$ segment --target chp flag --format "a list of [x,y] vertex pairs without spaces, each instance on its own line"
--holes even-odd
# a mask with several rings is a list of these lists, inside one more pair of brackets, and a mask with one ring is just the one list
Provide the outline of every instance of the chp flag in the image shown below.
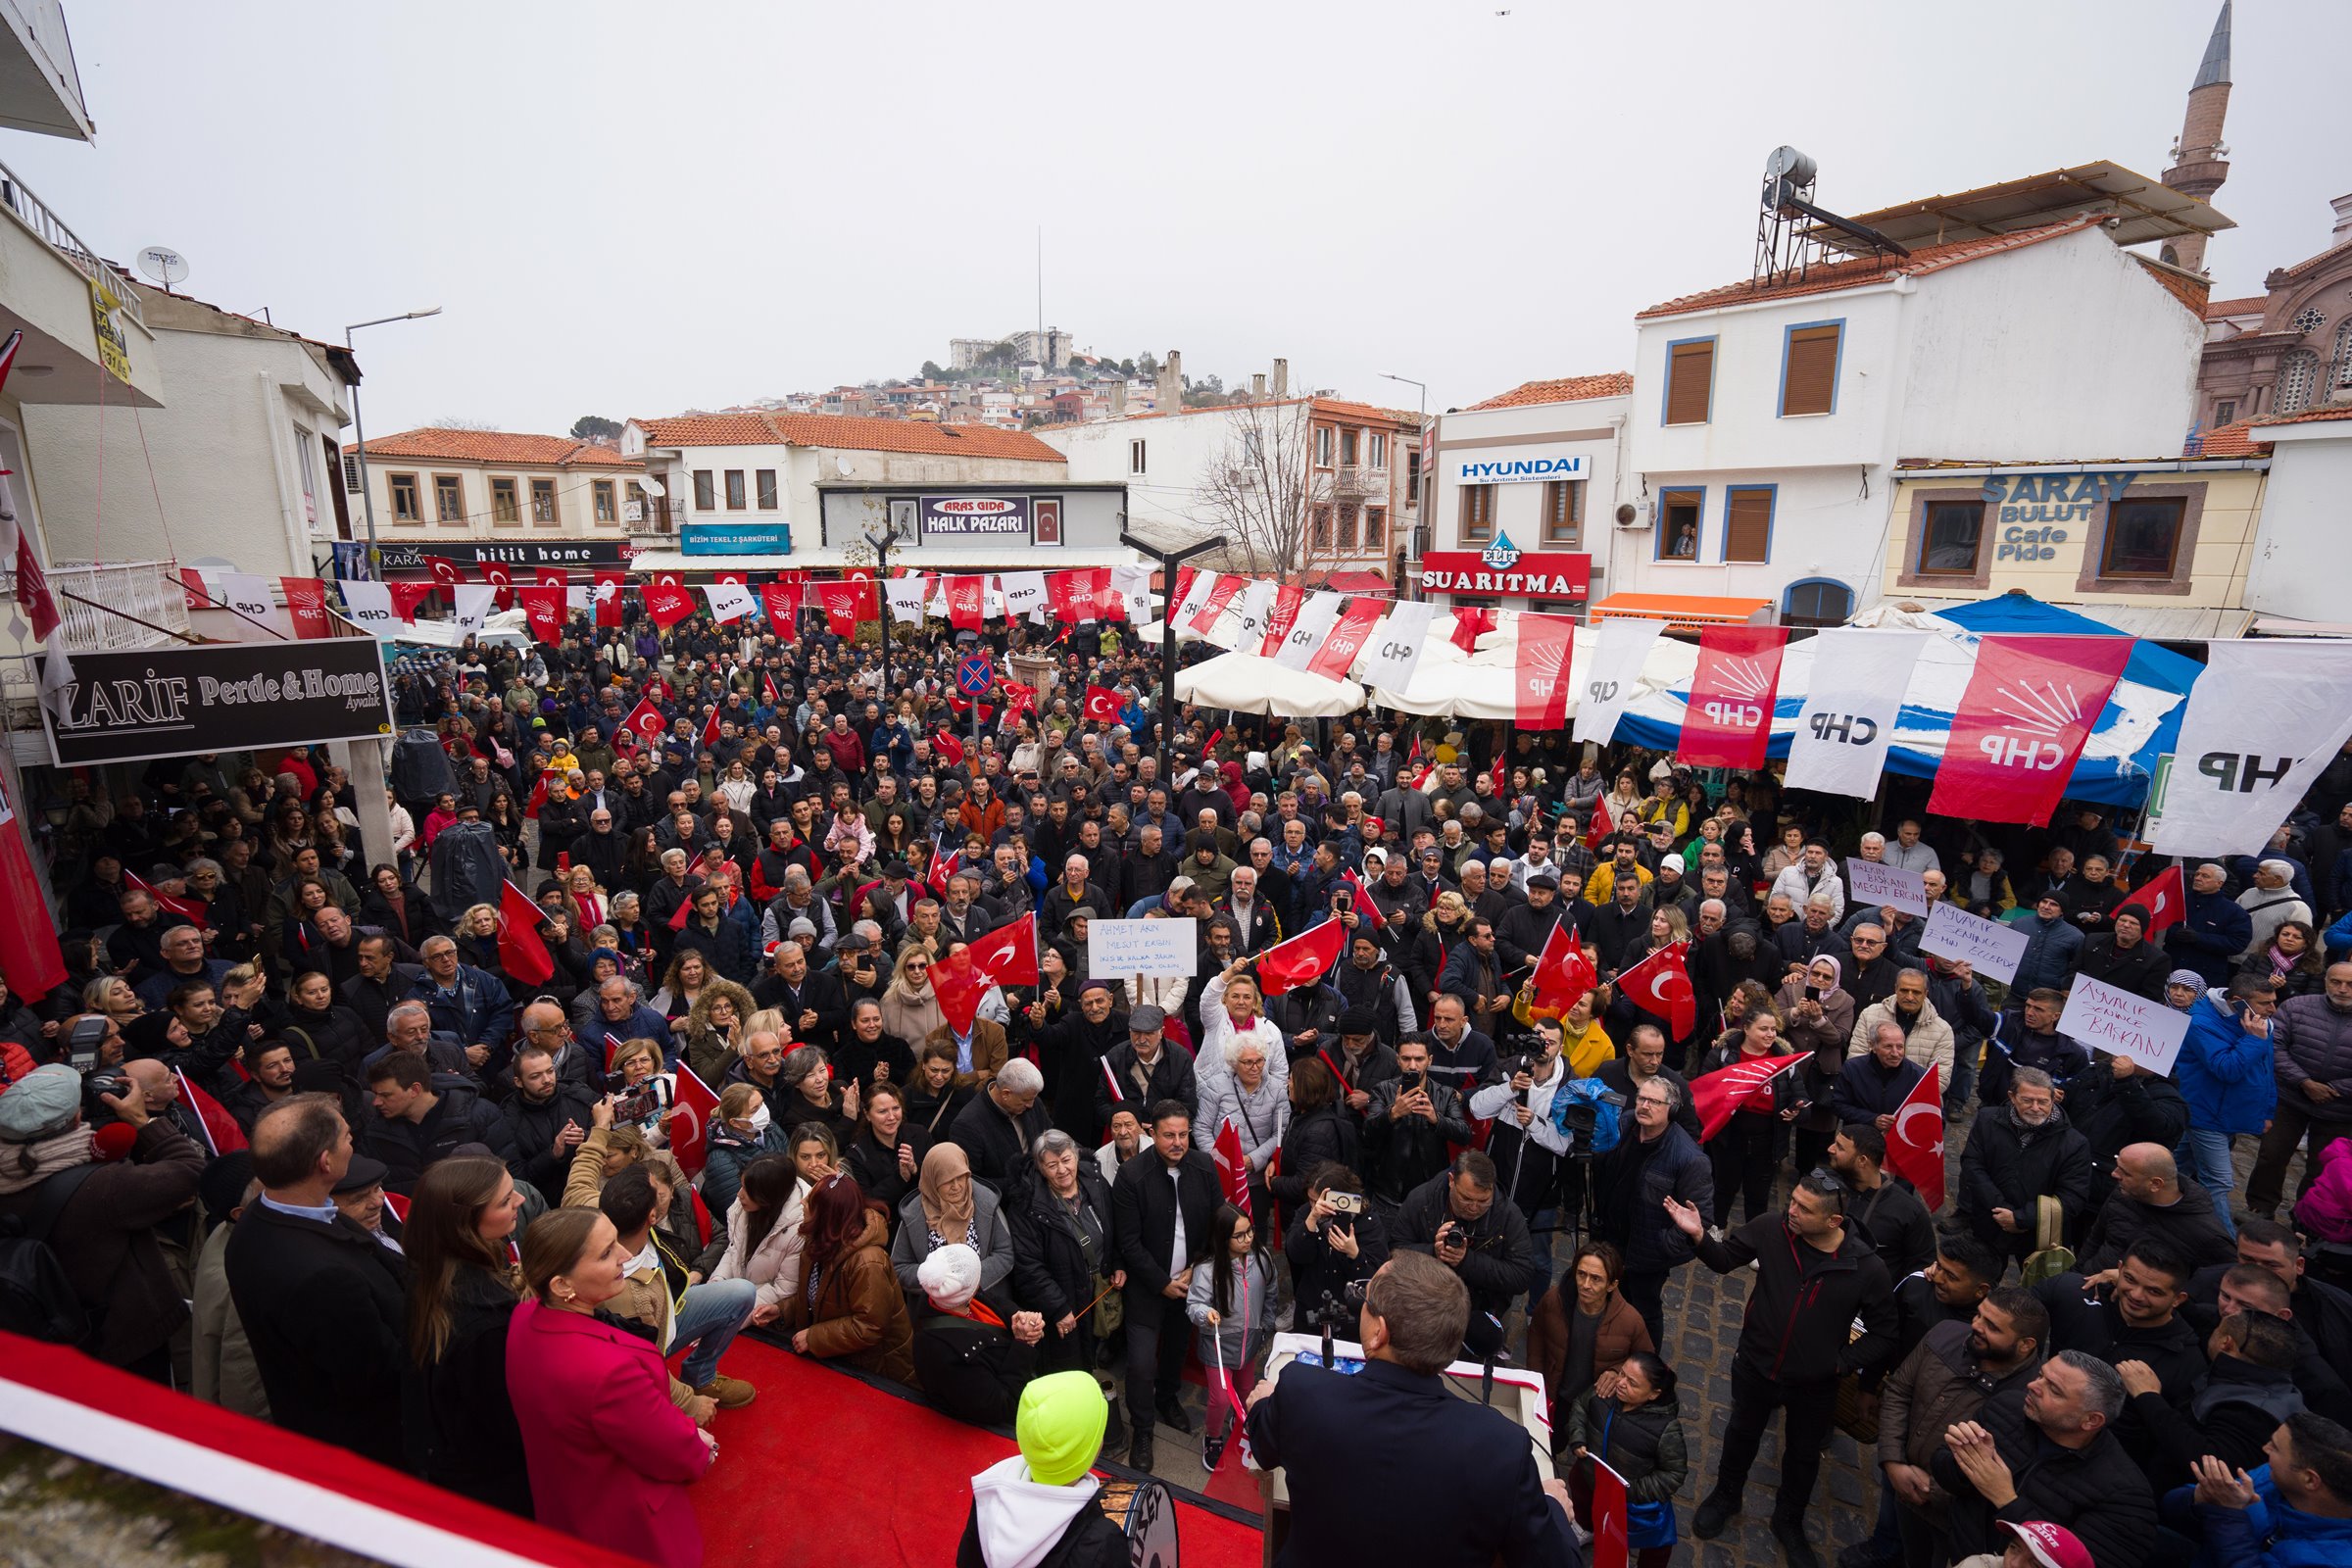
[[1362,657],[1364,684],[1394,693],[1406,690],[1417,668],[1438,609],[1435,605],[1425,601],[1396,603],[1389,607],[1385,620],[1370,634]]
[[1945,1195],[1945,1130],[1941,1104],[1941,1069],[1933,1064],[1894,1113],[1886,1138],[1886,1169],[1911,1183],[1932,1215],[1941,1209]]
[[530,987],[544,984],[554,974],[554,963],[540,932],[542,912],[523,891],[510,881],[502,884],[499,908],[501,919],[498,940],[500,961],[509,976]]
[[1695,765],[1753,770],[1765,767],[1781,663],[1788,635],[1788,627],[1708,625],[1701,630],[1697,663],[1690,684],[1676,755],[1678,760]]
[[1212,1144],[1211,1152],[1227,1201],[1246,1216],[1251,1213],[1249,1165],[1239,1132],[1233,1121],[1229,1119],[1222,1123]]
[[1790,739],[1786,787],[1875,800],[1911,675],[1931,634],[1919,631],[1835,627],[1817,632],[1812,651],[1812,679]]
[[2131,656],[2134,640],[2121,636],[2054,635],[1992,635],[1980,639],[1974,670],[1957,708],[1927,808],[1932,813],[1969,820],[2029,824],[2046,824],[2065,793],[2076,763]]
[[1626,710],[1639,693],[1642,670],[1665,626],[1662,621],[1632,617],[1610,617],[1599,622],[1584,685],[1577,694],[1579,702],[1572,736],[1578,742],[1609,744]]
[[1769,1112],[1773,1100],[1772,1085],[1779,1076],[1811,1059],[1813,1053],[1805,1052],[1783,1055],[1748,1057],[1690,1081],[1690,1100],[1701,1125],[1701,1142],[1710,1140],[1728,1125],[1734,1113],[1744,1106]]
[[2150,833],[2151,846],[2158,855],[2214,856],[2263,853],[2273,831],[2291,814],[2310,786],[2352,734],[2352,641],[2257,640],[2208,642],[2206,664],[2190,689],[2160,815]]
[[181,1099],[196,1118],[212,1154],[215,1158],[248,1148],[248,1142],[236,1119],[218,1100],[191,1081],[184,1070],[174,1067],[172,1072],[178,1083]]

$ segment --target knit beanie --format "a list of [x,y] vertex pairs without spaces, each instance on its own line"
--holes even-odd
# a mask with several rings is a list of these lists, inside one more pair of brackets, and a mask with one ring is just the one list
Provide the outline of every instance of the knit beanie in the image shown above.
[[1091,1373],[1074,1369],[1033,1379],[1023,1391],[1016,1417],[1016,1439],[1032,1478],[1048,1486],[1068,1486],[1084,1476],[1099,1456],[1109,1408]]

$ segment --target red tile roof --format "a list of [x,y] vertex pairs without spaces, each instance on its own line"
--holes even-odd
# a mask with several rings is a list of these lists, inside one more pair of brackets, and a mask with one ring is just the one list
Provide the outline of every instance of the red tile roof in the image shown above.
[[2208,280],[2134,255],[2132,259],[2154,279],[2193,314],[2201,318],[2205,315],[2211,286]]
[[2352,419],[2352,404],[2336,404],[2306,410],[2293,414],[2266,416],[2249,421],[2256,427]]
[[2208,319],[2243,315],[2260,315],[2267,307],[2267,295],[2208,301],[2203,313]]
[[1469,406],[1464,412],[1551,404],[1628,395],[1632,391],[1633,379],[1629,372],[1608,372],[1598,374],[1528,381],[1504,393]]
[[1387,420],[1411,429],[1418,429],[1423,416],[1415,412],[1390,409],[1349,401],[1316,397],[1308,400],[1313,414],[1342,418]]
[[[435,427],[425,427],[370,439],[366,446],[370,459],[404,459],[485,463],[533,467],[594,466],[643,470],[643,462],[624,458],[614,449],[566,437]],[[346,455],[358,453],[357,442],[344,446]]]
[[2200,441],[2191,442],[2194,449],[2184,448],[2184,456],[2221,459],[2267,456],[2271,445],[2252,436],[2248,421],[2241,420],[2206,431]]
[[1920,275],[1978,259],[2014,250],[2092,227],[2100,219],[2086,214],[2067,220],[2002,235],[1914,248],[1908,258],[1889,255],[1858,258],[1813,266],[1803,277],[1760,287],[1743,281],[1670,300],[1638,313],[1638,320],[1757,301],[1814,295],[1884,282],[1901,275]]
[[696,446],[781,445],[1064,463],[1064,455],[1028,433],[970,424],[941,425],[931,421],[782,413],[700,416],[632,420],[645,431],[649,446],[667,448]]

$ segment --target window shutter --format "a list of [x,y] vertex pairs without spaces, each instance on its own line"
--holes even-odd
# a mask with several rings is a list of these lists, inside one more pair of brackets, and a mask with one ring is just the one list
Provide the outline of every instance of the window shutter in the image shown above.
[[1829,414],[1833,408],[1841,326],[1832,325],[1801,328],[1790,333],[1788,342],[1781,413],[1785,416]]
[[1756,490],[1732,490],[1729,496],[1725,561],[1739,563],[1762,563],[1767,561],[1773,502],[1772,493]]
[[1665,423],[1670,424],[1706,423],[1710,410],[1713,345],[1711,341],[1677,344],[1671,351]]
[[345,489],[348,493],[358,493],[362,490],[360,463],[356,455],[346,455],[343,459]]

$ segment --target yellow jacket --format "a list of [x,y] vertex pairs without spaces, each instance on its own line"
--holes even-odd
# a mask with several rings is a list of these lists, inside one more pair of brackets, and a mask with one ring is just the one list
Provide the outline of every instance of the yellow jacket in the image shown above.
[[[1613,899],[1616,866],[1612,859],[1597,865],[1582,891],[1584,900],[1597,907],[1607,905]],[[1640,882],[1645,885],[1652,880],[1651,873],[1637,862],[1634,869]]]
[[1588,1024],[1582,1036],[1563,1045],[1572,1077],[1590,1078],[1599,1066],[1615,1058],[1616,1053],[1613,1043],[1598,1021],[1594,1020]]

